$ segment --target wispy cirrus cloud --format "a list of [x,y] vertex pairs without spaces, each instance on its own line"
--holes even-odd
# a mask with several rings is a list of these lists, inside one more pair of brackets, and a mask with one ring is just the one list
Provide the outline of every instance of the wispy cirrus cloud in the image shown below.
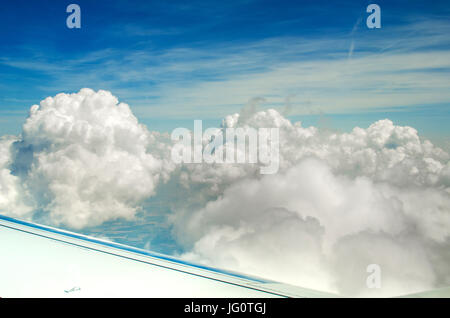
[[114,48],[96,51],[87,54],[59,60],[53,53],[51,59],[41,55],[35,59],[26,58],[2,57],[0,63],[10,67],[40,73],[50,79],[39,89],[48,94],[59,91],[74,90],[85,86],[110,89],[132,105],[139,117],[219,117],[238,109],[250,99],[257,96],[264,97],[272,107],[282,106],[287,96],[293,96],[293,114],[305,114],[305,108],[295,106],[307,104],[316,112],[335,113],[362,111],[375,111],[380,108],[399,107],[448,103],[450,99],[450,41],[447,35],[450,31],[450,23],[443,20],[423,20],[412,24],[383,29],[374,32],[354,27],[349,34],[342,33],[331,37],[277,37],[251,42],[238,41],[212,44],[199,42],[190,47],[175,47],[167,49],[159,49],[149,46],[131,50]]

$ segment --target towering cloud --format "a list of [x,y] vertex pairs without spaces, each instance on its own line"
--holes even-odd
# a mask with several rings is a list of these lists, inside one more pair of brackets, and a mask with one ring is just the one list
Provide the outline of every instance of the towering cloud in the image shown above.
[[[303,128],[300,123],[293,124],[274,110],[257,112],[242,122],[239,115],[228,116],[224,121],[224,126],[280,127],[280,173],[272,176],[258,176],[250,169],[241,168],[232,178],[210,178],[215,175],[227,175],[226,167],[203,167],[195,170],[186,187],[195,189],[198,185],[209,184],[208,189],[218,189],[217,196],[207,202],[199,209],[180,208],[175,220],[177,237],[188,245],[188,251],[184,257],[251,273],[298,285],[355,295],[396,295],[450,284],[450,255],[444,251],[450,248],[450,173],[449,155],[429,142],[421,140],[413,128],[396,126],[389,120],[378,121],[366,129],[356,128],[350,133],[339,134],[323,132],[313,127]],[[378,291],[366,287],[367,266],[371,264],[379,264],[383,273],[383,288]]]
[[48,97],[39,104],[31,107],[30,115],[23,127],[23,133],[12,146],[13,155],[11,165],[12,174],[21,178],[21,183],[30,193],[31,199],[34,203],[33,208],[45,212],[53,223],[59,224],[63,223],[75,228],[98,224],[110,219],[119,218],[132,218],[139,209],[142,201],[152,195],[162,173],[162,160],[158,156],[158,134],[149,133],[147,129],[139,123],[126,104],[118,103],[117,98],[105,91],[95,92],[89,89],[82,89],[78,94],[59,94],[54,97]]
[[[158,198],[170,208],[170,222],[173,237],[184,250],[182,257],[306,287],[362,296],[375,294],[385,296],[414,292],[450,284],[450,155],[421,138],[414,128],[397,126],[387,119],[376,122],[366,129],[355,128],[349,133],[333,133],[291,122],[273,109],[258,112],[252,107],[223,119],[222,127],[265,128],[279,127],[280,140],[280,170],[275,175],[260,175],[257,164],[196,164],[174,165],[170,158],[172,143],[168,135],[150,131],[138,122],[126,104],[120,103],[108,92],[83,89],[77,94],[60,94],[32,107],[20,137],[3,137],[0,142],[0,213],[23,217],[44,216],[48,223],[80,229],[115,219],[133,220],[137,212],[147,215],[146,203],[149,198]],[[366,287],[367,266],[371,264],[378,264],[382,271],[382,287],[379,291]]]

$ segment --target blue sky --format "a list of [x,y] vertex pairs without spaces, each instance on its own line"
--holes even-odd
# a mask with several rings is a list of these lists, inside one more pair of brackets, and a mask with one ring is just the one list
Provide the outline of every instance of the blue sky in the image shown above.
[[[450,137],[449,115],[450,103],[450,8],[447,1],[372,1],[381,7],[382,28],[370,30],[365,26],[367,1],[262,1],[258,0],[230,1],[19,1],[1,1],[0,36],[0,134],[18,134],[30,106],[49,96],[62,92],[76,92],[83,87],[109,90],[122,101],[128,103],[138,118],[152,130],[169,130],[181,125],[190,127],[194,118],[214,121],[237,111],[253,98],[263,97],[262,108],[273,107],[308,125],[326,122],[331,128],[348,130],[357,125],[365,127],[375,120],[389,117],[398,124],[415,126],[422,135],[445,144]],[[65,22],[67,17],[66,8],[72,2],[81,6],[82,29],[67,29]]]

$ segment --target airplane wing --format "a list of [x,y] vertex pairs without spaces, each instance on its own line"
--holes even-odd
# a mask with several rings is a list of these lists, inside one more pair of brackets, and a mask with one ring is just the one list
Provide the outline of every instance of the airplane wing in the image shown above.
[[232,272],[191,263],[173,257],[46,226],[36,224],[0,215],[0,297],[188,297],[224,297],[228,298],[239,297],[251,298],[278,297],[335,297],[336,295],[311,290]]

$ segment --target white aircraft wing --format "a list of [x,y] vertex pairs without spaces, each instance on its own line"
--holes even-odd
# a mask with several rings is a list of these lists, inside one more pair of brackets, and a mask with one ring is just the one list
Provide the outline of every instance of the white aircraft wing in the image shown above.
[[247,298],[282,297],[334,297],[329,294],[278,283],[271,281],[191,263],[171,257],[124,245],[41,225],[36,224],[0,215],[0,297],[189,297],[243,297]]

